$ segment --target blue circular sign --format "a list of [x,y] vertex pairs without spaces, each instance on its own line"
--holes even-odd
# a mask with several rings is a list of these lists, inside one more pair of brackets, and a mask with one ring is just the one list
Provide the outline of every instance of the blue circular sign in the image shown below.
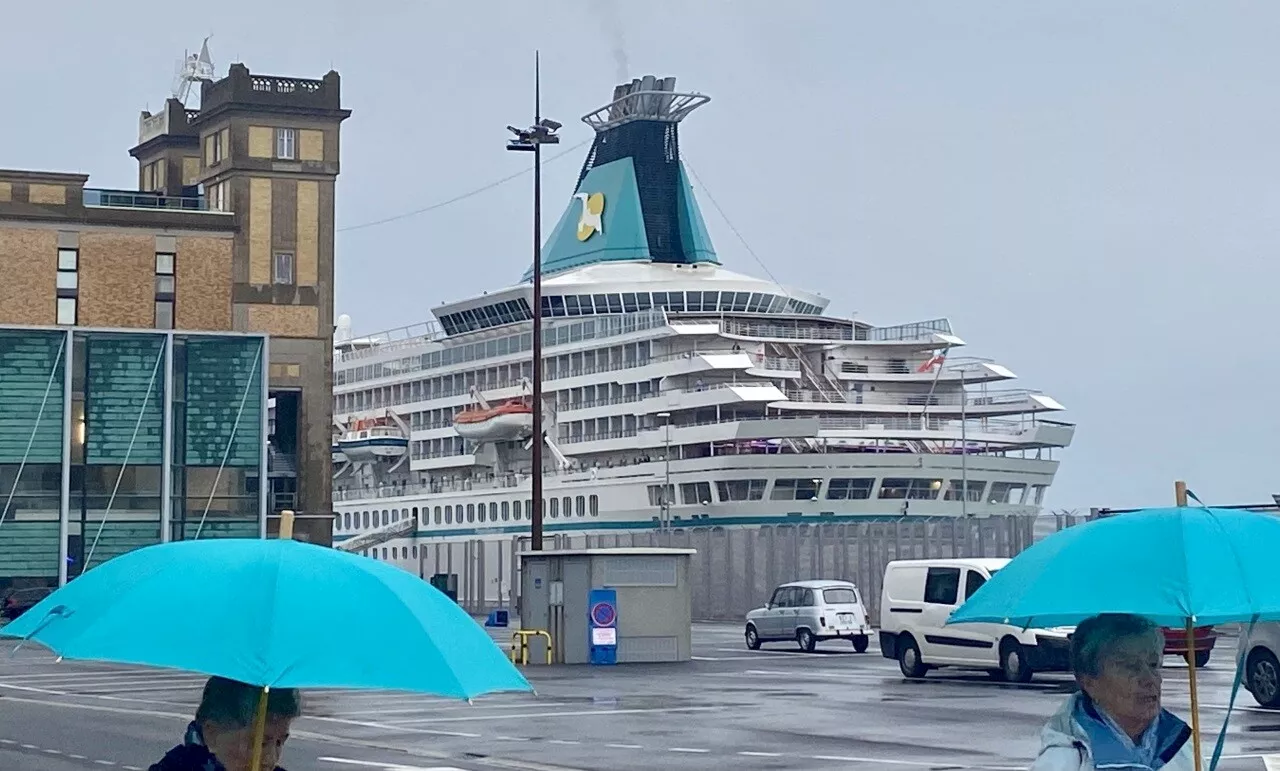
[[616,621],[616,611],[613,605],[607,602],[600,602],[591,607],[590,616],[595,626],[600,627],[612,627]]

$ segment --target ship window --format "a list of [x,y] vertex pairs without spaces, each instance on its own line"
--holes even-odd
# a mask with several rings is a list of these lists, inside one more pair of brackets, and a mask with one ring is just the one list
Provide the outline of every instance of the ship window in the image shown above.
[[719,494],[719,498],[722,502],[737,501],[755,501],[762,500],[767,482],[765,479],[748,479],[744,480],[730,480],[717,482],[717,490]]
[[442,522],[442,506],[435,506],[433,512],[434,521],[436,525],[440,525]]
[[563,299],[567,316],[575,317],[581,315],[577,296],[573,295],[565,295]]
[[[418,519],[419,513],[418,507],[413,507],[412,512],[412,516],[416,523]],[[427,509],[423,508],[423,514],[425,515]]]
[[875,478],[832,478],[828,484],[826,498],[830,500],[865,500],[870,498],[875,482]]
[[399,522],[400,518],[400,511],[397,509],[392,509],[392,522]]
[[475,522],[475,504],[466,504],[466,522]]
[[[1032,503],[1037,506],[1043,505],[1043,500],[1047,489],[1047,485],[1039,484],[1041,485],[1032,485],[1031,487],[1033,495],[1032,498]],[[971,480],[970,485],[974,484]]]
[[594,312],[597,314],[603,314],[608,312],[607,296],[604,294],[593,294],[594,308]]
[[745,311],[749,301],[750,293],[742,292],[737,292],[734,297],[734,303],[732,307],[733,311],[738,312]]
[[370,513],[367,511],[363,511],[363,528],[370,528]]
[[419,546],[415,544],[412,548],[412,555],[414,559],[419,559]]
[[590,515],[594,517],[599,515],[599,505],[598,496],[594,495],[589,496]]
[[801,478],[776,479],[770,498],[774,500],[815,500],[818,496],[818,488],[820,484],[820,480]]
[[667,306],[669,310],[680,312],[685,311],[685,305],[684,294],[681,292],[667,292]]
[[490,502],[488,506],[489,506],[489,520],[494,522],[498,521],[498,504],[495,502]]
[[382,510],[382,525],[385,526],[390,524],[390,516],[388,510]]
[[621,296],[623,311],[627,313],[632,313],[637,311],[637,302],[635,293],[623,293]]
[[352,527],[351,520],[351,512],[346,512],[343,517],[344,523],[343,525],[344,529],[349,529]]
[[[686,302],[687,310],[693,312],[699,312],[705,310],[715,311],[716,293],[710,292],[704,292],[690,291],[686,293]],[[705,299],[705,308],[704,305],[704,297]]]
[[[663,495],[663,485],[649,485],[648,490],[649,504],[653,506],[660,506],[664,504]],[[666,485],[666,497],[667,501],[674,502],[674,485]]]
[[943,500],[957,501],[962,499],[962,490],[966,492],[963,497],[970,502],[981,502],[982,494],[986,485],[986,481],[951,479]]
[[445,508],[445,523],[452,524],[453,520],[453,506],[448,504]]
[[522,501],[517,500],[512,503],[513,519],[519,521],[522,517]]
[[553,296],[543,299],[545,300],[549,300],[550,311],[550,315],[558,317],[562,317],[566,315],[564,298],[561,296]]
[[572,503],[572,499],[566,495],[562,500],[563,514],[565,517],[569,517],[573,515]]
[[586,516],[585,497],[580,495],[576,497],[576,504],[575,502],[577,516],[581,517]]
[[388,548],[383,546],[382,551],[382,559],[386,561],[389,557],[388,556]]
[[611,313],[623,313],[623,305],[620,295],[611,293],[607,296],[608,310]]
[[637,302],[637,307],[639,311],[643,311],[651,309],[651,298],[648,292],[642,292],[636,294]]
[[509,521],[510,517],[510,503],[505,501],[501,503],[501,517],[502,521]]
[[709,482],[680,483],[681,500],[685,505],[693,505],[711,502],[711,488]]
[[882,483],[879,498],[888,499],[932,500],[936,498],[943,482],[937,479],[909,478],[885,478]]
[[[559,516],[559,512],[558,499],[552,497],[549,501],[548,516],[555,518]],[[544,499],[544,506],[548,502]]]
[[1020,504],[1026,489],[1025,484],[1012,482],[992,482],[987,499],[990,504]]

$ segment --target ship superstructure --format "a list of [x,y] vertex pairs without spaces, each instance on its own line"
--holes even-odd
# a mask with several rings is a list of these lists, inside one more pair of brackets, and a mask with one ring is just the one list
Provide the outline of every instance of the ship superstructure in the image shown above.
[[1044,418],[1064,407],[1043,393],[1006,387],[1016,375],[995,361],[959,355],[965,343],[943,318],[885,327],[828,315],[826,297],[731,271],[720,264],[679,154],[679,122],[709,98],[675,91],[675,80],[648,77],[618,86],[610,103],[582,119],[597,131],[575,189],[543,252],[544,404],[530,402],[532,297],[529,281],[437,308],[427,324],[356,338],[340,320],[335,350],[335,453],[357,425],[404,426],[408,463],[389,449],[335,464],[336,542],[416,570],[420,547],[453,539],[483,539],[500,564],[528,528],[532,409],[544,414],[545,527],[547,533],[828,523],[905,515],[978,516],[1036,512],[1058,468],[1055,451],[1070,444],[1075,426]]

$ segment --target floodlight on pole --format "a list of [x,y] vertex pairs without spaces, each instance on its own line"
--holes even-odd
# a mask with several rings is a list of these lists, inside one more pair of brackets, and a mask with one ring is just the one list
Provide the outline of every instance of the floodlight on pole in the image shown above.
[[544,439],[542,394],[543,378],[542,356],[541,215],[541,145],[546,144],[559,144],[559,138],[554,132],[562,126],[559,122],[542,118],[540,111],[540,55],[535,51],[535,76],[534,123],[528,128],[506,127],[515,136],[506,145],[507,150],[517,152],[530,152],[534,153],[533,166],[533,257],[531,310],[532,318],[532,426],[533,438],[531,446],[531,548],[537,552],[543,549],[543,538],[542,455]]

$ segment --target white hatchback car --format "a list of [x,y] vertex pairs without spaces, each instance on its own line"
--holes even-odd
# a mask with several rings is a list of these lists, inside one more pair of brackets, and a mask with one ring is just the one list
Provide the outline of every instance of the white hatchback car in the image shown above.
[[1280,709],[1280,623],[1274,622],[1257,623],[1239,642],[1239,655],[1244,657],[1243,684],[1260,706],[1271,709]]
[[758,650],[763,642],[795,641],[803,651],[812,652],[820,641],[835,639],[850,640],[856,652],[863,653],[868,649],[870,630],[867,612],[858,589],[852,582],[831,580],[789,582],[776,588],[769,602],[763,607],[749,612],[746,617],[745,638],[747,648]]

